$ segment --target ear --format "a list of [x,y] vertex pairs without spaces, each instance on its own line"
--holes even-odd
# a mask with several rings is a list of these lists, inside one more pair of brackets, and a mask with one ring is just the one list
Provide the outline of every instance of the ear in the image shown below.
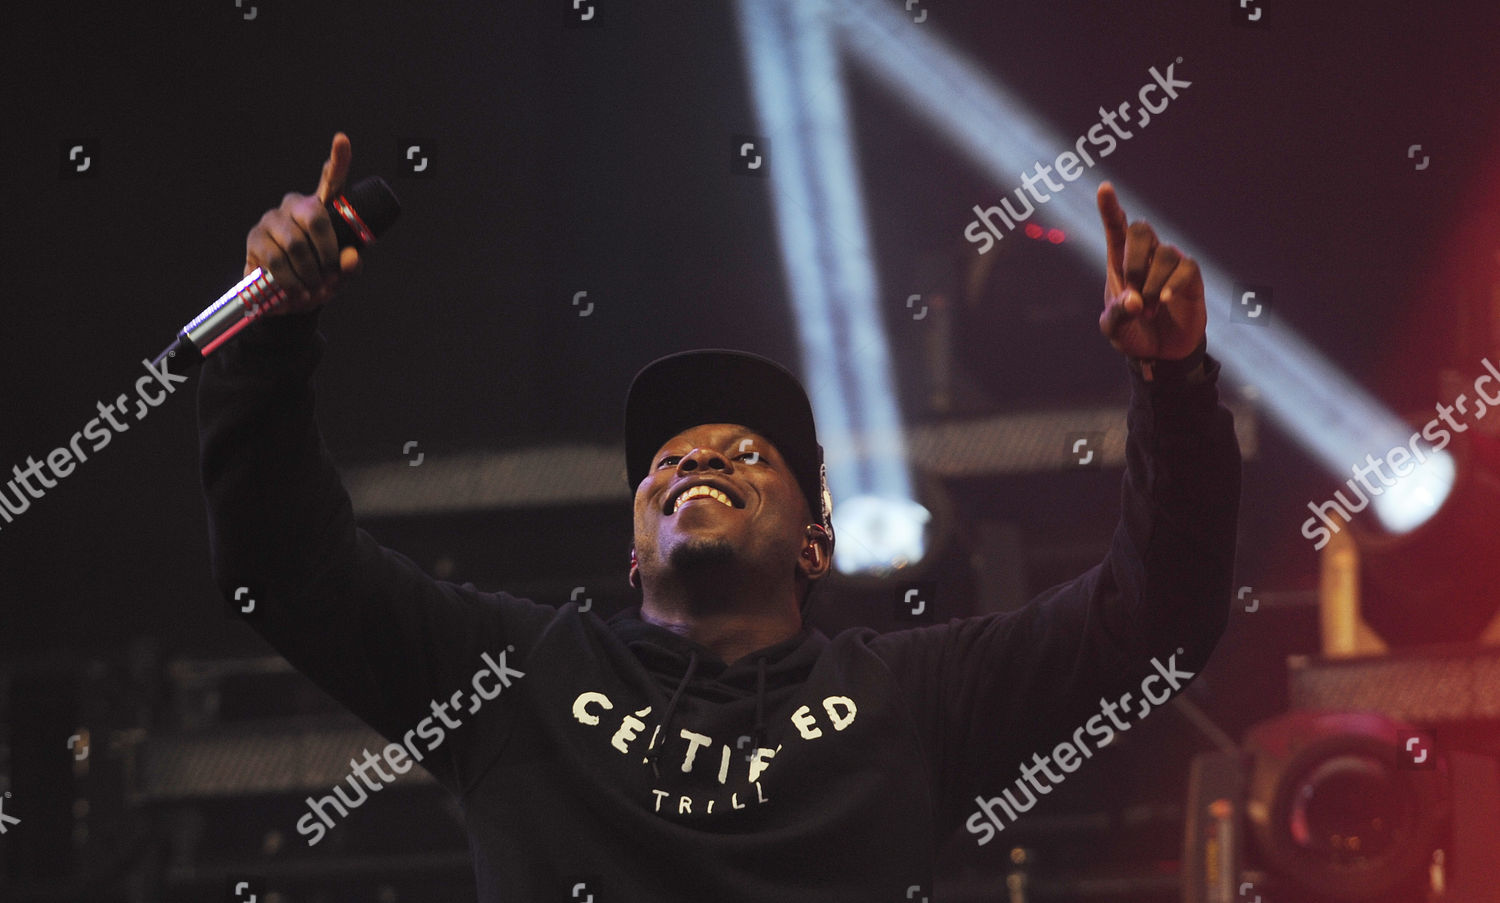
[[831,538],[821,525],[811,523],[806,529],[800,555],[797,562],[799,570],[810,580],[817,580],[825,577],[831,567]]
[[641,581],[636,552],[633,545],[630,552],[630,564],[628,574],[628,581],[631,586],[637,589],[641,589]]

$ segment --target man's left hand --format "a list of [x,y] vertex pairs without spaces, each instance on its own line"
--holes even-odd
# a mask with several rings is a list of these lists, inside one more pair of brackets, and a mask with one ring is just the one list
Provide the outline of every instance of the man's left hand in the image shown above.
[[1141,220],[1127,225],[1127,219],[1111,183],[1103,182],[1096,197],[1104,226],[1108,250],[1105,307],[1099,321],[1101,330],[1115,348],[1130,357],[1148,360],[1180,360],[1193,352],[1204,337],[1207,319],[1202,278],[1197,264],[1172,245],[1160,243],[1152,227]]

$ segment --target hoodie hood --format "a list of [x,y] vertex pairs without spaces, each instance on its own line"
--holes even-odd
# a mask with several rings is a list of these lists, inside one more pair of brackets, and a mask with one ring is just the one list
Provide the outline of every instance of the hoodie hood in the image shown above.
[[821,646],[827,642],[826,636],[816,629],[805,625],[793,636],[759,650],[732,664],[726,663],[707,647],[670,630],[642,620],[640,606],[635,606],[609,618],[608,627],[636,656],[647,670],[656,676],[669,676],[673,684],[680,678],[691,656],[697,655],[699,676],[728,687],[754,688],[757,660],[765,660],[772,687],[805,680],[817,659]]

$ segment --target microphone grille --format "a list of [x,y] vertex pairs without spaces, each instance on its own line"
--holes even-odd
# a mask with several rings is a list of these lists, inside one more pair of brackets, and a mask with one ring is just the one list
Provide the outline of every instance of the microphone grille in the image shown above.
[[372,176],[359,181],[345,191],[344,197],[367,229],[375,237],[381,236],[393,223],[401,211],[400,203],[387,183],[379,177]]

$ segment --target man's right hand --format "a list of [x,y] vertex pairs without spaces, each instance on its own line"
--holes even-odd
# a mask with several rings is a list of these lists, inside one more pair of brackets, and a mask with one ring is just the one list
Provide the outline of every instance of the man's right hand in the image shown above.
[[351,145],[347,136],[341,132],[335,135],[314,196],[286,193],[279,207],[267,211],[247,236],[245,275],[259,267],[263,267],[286,293],[286,301],[272,310],[270,314],[299,313],[315,309],[332,297],[343,280],[357,274],[362,266],[358,250],[352,247],[340,249],[325,204],[343,190],[351,156]]

